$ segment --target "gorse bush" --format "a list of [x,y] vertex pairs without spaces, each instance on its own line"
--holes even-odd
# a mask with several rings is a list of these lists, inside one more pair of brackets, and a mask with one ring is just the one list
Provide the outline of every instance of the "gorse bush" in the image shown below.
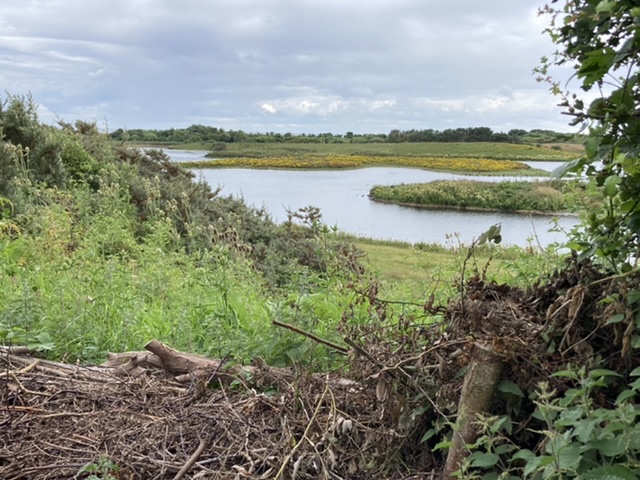
[[[21,211],[23,204],[20,193],[16,191],[16,179],[36,188],[63,187],[76,181],[94,191],[116,186],[127,192],[126,201],[134,207],[138,217],[134,219],[138,239],[144,238],[147,219],[170,218],[186,250],[191,252],[209,248],[216,243],[227,243],[237,251],[249,256],[257,269],[263,272],[274,285],[282,285],[293,275],[298,265],[322,269],[326,265],[322,257],[327,253],[311,248],[316,233],[310,229],[301,229],[293,235],[291,229],[276,225],[266,212],[249,207],[240,199],[221,196],[203,181],[195,181],[193,173],[173,163],[163,152],[115,146],[91,124],[79,121],[72,125],[64,123],[57,129],[39,124],[34,105],[30,98],[10,97],[2,103],[0,114],[0,126],[4,139],[0,156],[3,168],[0,174],[0,192],[13,202],[17,211]],[[299,248],[303,236],[308,248]],[[100,208],[100,202],[93,201],[93,208]],[[334,251],[337,255],[341,250],[337,247]]]

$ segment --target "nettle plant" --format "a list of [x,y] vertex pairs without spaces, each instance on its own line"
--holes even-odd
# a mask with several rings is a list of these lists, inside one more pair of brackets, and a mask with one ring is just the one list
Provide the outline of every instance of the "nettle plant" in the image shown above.
[[[610,408],[598,407],[594,401],[594,394],[601,393],[620,377],[618,373],[604,369],[595,369],[588,372],[585,367],[556,372],[555,376],[573,383],[573,387],[560,395],[545,382],[540,384],[538,388],[530,397],[536,408],[533,417],[541,427],[531,430],[543,440],[533,449],[521,448],[510,440],[515,428],[509,416],[479,418],[481,434],[475,444],[467,446],[474,451],[466,460],[458,474],[461,479],[493,479],[516,480],[522,478],[536,480],[559,479],[614,480],[633,480],[638,478],[640,470],[640,425],[637,421],[640,411],[636,401],[640,388],[640,367],[629,373],[633,381],[617,397]],[[516,392],[519,398],[523,392]]]

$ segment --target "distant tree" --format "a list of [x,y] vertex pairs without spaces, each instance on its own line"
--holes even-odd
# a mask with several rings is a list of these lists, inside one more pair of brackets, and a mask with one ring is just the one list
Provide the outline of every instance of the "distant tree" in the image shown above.
[[112,139],[120,141],[124,139],[125,133],[125,131],[121,128],[119,128],[117,129],[109,134],[109,135]]
[[494,134],[491,128],[487,127],[476,127],[467,129],[466,134],[464,137],[464,141],[471,142],[489,142],[494,141]]
[[507,134],[508,140],[509,142],[514,143],[522,143],[523,140],[523,136],[527,134],[527,131],[522,129],[511,129]]
[[242,130],[237,130],[239,131],[233,131],[229,132],[229,141],[234,143],[238,143],[246,141],[248,137]]
[[403,133],[399,131],[401,130],[396,129],[392,129],[389,133],[387,137],[387,141],[391,143],[398,143],[403,141]]

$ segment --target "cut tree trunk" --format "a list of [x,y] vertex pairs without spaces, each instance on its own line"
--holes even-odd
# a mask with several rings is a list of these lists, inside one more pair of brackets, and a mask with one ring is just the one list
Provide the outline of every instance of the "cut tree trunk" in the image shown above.
[[478,436],[477,415],[488,411],[492,397],[500,379],[503,365],[499,357],[489,345],[474,344],[471,353],[467,372],[465,376],[458,407],[458,414],[452,438],[452,444],[449,451],[442,478],[449,479],[454,479],[454,473],[460,469],[463,461],[469,453],[466,445],[474,443]]

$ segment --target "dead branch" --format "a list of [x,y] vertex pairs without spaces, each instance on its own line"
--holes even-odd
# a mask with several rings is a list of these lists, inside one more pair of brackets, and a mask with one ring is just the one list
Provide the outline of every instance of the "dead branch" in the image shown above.
[[304,336],[316,342],[327,346],[333,349],[342,354],[347,354],[349,349],[336,344],[321,338],[311,333],[305,331],[297,327],[280,322],[274,319],[272,322],[273,325],[288,329],[294,332]]
[[199,444],[197,448],[191,456],[177,474],[175,475],[174,480],[180,480],[196,462],[200,457],[205,449],[208,442],[206,439],[202,439]]

